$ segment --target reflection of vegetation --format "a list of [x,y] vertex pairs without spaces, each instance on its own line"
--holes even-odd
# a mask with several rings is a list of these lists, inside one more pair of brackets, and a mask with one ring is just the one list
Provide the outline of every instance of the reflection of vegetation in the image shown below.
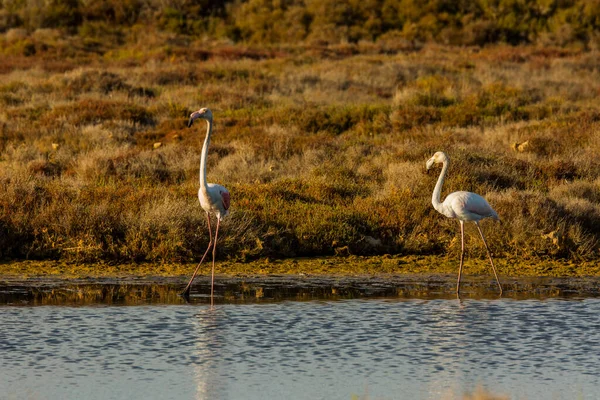
[[470,393],[465,393],[463,396],[463,400],[507,400],[511,397],[504,395],[494,394],[487,390],[483,386],[479,385]]
[[[334,260],[311,260],[320,263],[321,267],[303,263],[294,267],[330,275],[282,274],[286,267],[277,264],[268,270],[263,269],[261,275],[220,277],[215,284],[216,302],[241,303],[325,299],[330,300],[378,297],[409,299],[455,298],[454,291],[456,262],[430,267],[426,261],[398,265],[398,260],[388,259],[386,263],[372,259],[362,259],[363,269],[349,267]],[[28,279],[12,278],[0,285],[0,304],[28,305],[77,305],[86,304],[139,305],[155,303],[166,304],[184,304],[184,299],[178,295],[186,281],[165,277],[139,278],[140,271],[132,270],[135,277],[108,278],[94,277],[68,279],[63,275],[36,277]],[[589,277],[575,278],[535,278],[510,279],[504,282],[505,297],[516,299],[595,296],[599,295],[598,279]],[[475,277],[470,275],[464,278],[462,298],[498,298],[495,284],[486,274]],[[206,303],[210,301],[210,277],[201,276],[195,283],[191,300],[195,303]],[[485,273],[485,263],[476,263],[475,267],[469,266],[469,272]],[[431,272],[437,268],[438,272],[452,270],[452,274],[414,274],[415,270]],[[38,272],[47,275],[49,263],[38,264]],[[331,275],[336,265],[341,267],[337,275]],[[228,265],[227,269],[236,270],[235,266]],[[352,272],[366,274],[371,275],[352,275]]]
[[[453,44],[482,45],[501,41],[512,44],[536,42],[547,44],[577,44],[587,46],[598,43],[600,4],[597,0],[575,0],[567,1],[545,0],[523,1],[508,0],[488,1],[391,0],[289,0],[273,2],[269,0],[223,1],[191,0],[144,1],[138,0],[117,1],[113,0],[84,1],[70,0],[52,0],[43,2],[30,2],[16,1],[0,3],[0,31],[17,28],[24,28],[30,31],[47,28],[60,28],[84,38],[84,45],[93,50],[102,50],[107,38],[122,40],[123,31],[130,28],[160,31],[192,36],[204,36],[256,43],[295,43],[299,41],[327,43],[356,42],[363,40],[380,40],[384,42],[407,43],[418,41],[434,41]],[[25,41],[20,47],[31,55],[35,48]]]
[[[487,390],[483,386],[479,385],[471,392],[466,392],[462,397],[453,393],[444,394],[441,398],[442,400],[453,399],[472,400],[505,400],[509,399],[509,396],[494,394]],[[351,396],[351,400],[370,400],[370,398],[367,391],[365,389],[365,395],[358,395],[354,394]]]
[[83,284],[79,285],[69,284],[50,288],[38,287],[22,287],[17,290],[12,290],[8,293],[0,293],[0,301],[6,304],[24,302],[30,305],[83,305],[87,304],[130,305],[146,304],[150,303],[183,304],[184,300],[179,295],[176,287],[161,285],[128,285],[106,284]]
[[[67,284],[48,287],[39,284],[35,286],[10,286],[0,288],[0,304],[35,305],[78,305],[95,304],[118,305],[168,304],[185,304],[185,300],[180,296],[181,286],[154,284]],[[370,295],[408,297],[414,295],[420,297],[429,296],[428,292],[421,289],[416,290],[412,287],[399,292],[394,288],[381,288],[375,293],[369,293],[353,287],[346,287],[336,290],[326,284],[314,285],[292,285],[288,282],[280,286],[267,285],[266,290],[261,283],[248,284],[242,281],[225,283],[219,282],[216,287],[217,302],[238,303],[249,303],[263,301],[330,299],[329,300],[355,298]],[[210,302],[210,286],[207,281],[202,284],[196,285],[190,301],[200,303]]]
[[76,305],[95,304],[118,305],[131,305],[155,303],[182,304],[184,300],[178,295],[177,288],[169,285],[147,284],[143,285],[135,284],[88,284],[84,283],[76,284],[64,281],[61,285],[54,283],[50,284],[38,281],[34,285],[30,282],[5,284],[0,287],[0,304],[25,305]]

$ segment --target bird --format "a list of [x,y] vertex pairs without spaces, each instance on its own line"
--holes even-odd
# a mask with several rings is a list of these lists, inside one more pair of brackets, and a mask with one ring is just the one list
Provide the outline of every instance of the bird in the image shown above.
[[[198,193],[199,202],[206,214],[209,234],[209,244],[204,254],[194,272],[187,286],[181,294],[188,299],[192,283],[200,267],[212,246],[212,263],[211,286],[211,304],[213,303],[214,287],[215,260],[219,228],[221,220],[229,214],[230,202],[230,193],[224,186],[217,184],[207,182],[206,173],[206,163],[213,125],[213,115],[210,109],[206,108],[202,108],[197,111],[191,113],[187,126],[190,128],[196,119],[203,119],[207,121],[207,131],[201,153],[200,161],[199,178],[200,187]],[[216,215],[216,227],[213,238],[211,223],[211,215]]]
[[460,295],[460,283],[465,251],[464,236],[464,222],[473,221],[476,225],[486,249],[501,295],[502,293],[502,287],[499,281],[490,251],[478,221],[488,217],[499,221],[500,219],[497,213],[483,197],[475,193],[464,191],[458,191],[450,194],[441,202],[441,196],[442,186],[451,161],[445,152],[437,151],[426,163],[426,167],[428,171],[434,164],[442,164],[442,170],[435,186],[432,197],[432,203],[435,210],[449,218],[456,218],[460,222],[461,238],[461,253],[456,293]]

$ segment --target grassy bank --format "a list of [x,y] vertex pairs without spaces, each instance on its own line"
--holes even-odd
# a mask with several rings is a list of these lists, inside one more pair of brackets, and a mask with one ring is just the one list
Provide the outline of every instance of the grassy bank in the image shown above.
[[[221,262],[216,264],[216,273],[231,276],[285,275],[310,276],[410,274],[455,274],[459,271],[457,260],[434,256],[364,256],[284,259],[276,260],[263,259],[247,262]],[[182,283],[195,268],[195,264],[167,263],[135,263],[114,265],[105,263],[77,263],[46,261],[24,261],[0,264],[0,277],[9,278],[23,278],[44,277],[60,279],[89,278],[125,278],[133,276],[173,277],[182,276]],[[573,277],[600,276],[600,265],[595,262],[574,263],[562,260],[539,261],[534,263],[513,259],[499,259],[496,264],[502,281],[507,279],[544,276],[549,277]],[[464,268],[464,274],[491,276],[491,268],[485,259],[467,261]],[[199,269],[200,275],[209,275],[211,271],[209,263]]]
[[[232,194],[232,215],[224,221],[218,259],[227,263],[241,263],[262,258],[398,255],[412,257],[431,255],[456,260],[460,251],[457,223],[435,213],[429,201],[439,170],[425,174],[424,162],[437,150],[445,150],[453,160],[443,195],[458,189],[484,194],[504,223],[483,222],[493,253],[500,258],[563,265],[592,262],[600,257],[600,154],[599,55],[593,51],[530,47],[457,48],[437,45],[392,50],[376,43],[250,47],[197,40],[172,34],[131,30],[122,44],[92,52],[81,38],[47,29],[42,32],[6,32],[2,37],[4,54],[0,75],[0,257],[5,260],[58,260],[71,263],[176,263],[185,265],[197,262],[209,240],[197,196],[199,155],[204,133],[203,127],[184,128],[189,112],[208,105],[215,114],[215,129],[208,161],[208,181],[223,184]],[[471,257],[486,261],[473,227],[467,229]],[[34,46],[35,52],[20,51],[24,40]]]

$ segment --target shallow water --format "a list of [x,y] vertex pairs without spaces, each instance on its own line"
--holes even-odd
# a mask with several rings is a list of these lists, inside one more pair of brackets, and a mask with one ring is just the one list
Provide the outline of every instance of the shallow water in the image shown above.
[[453,399],[481,385],[491,393],[509,395],[514,399],[597,398],[600,385],[600,299],[589,298],[577,300],[397,300],[384,299],[261,303],[255,304],[220,304],[212,309],[205,304],[122,306],[90,305],[84,306],[0,307],[2,326],[0,330],[0,392],[3,398],[59,399],[66,398],[106,399],[138,398],[191,399],[349,399],[355,396],[372,399]]

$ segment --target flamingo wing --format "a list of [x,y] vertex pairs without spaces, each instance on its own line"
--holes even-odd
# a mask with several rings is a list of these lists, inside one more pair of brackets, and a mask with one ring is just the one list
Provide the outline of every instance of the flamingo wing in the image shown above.
[[473,193],[469,193],[469,195],[465,204],[465,209],[471,213],[479,215],[483,217],[487,217],[492,216],[496,214],[488,202],[481,196],[477,194]]
[[489,217],[497,218],[497,214],[483,197],[477,194],[470,192],[461,191],[459,192],[455,192],[448,196],[450,199],[449,203],[450,203],[452,209],[459,219],[472,220],[478,220],[482,218]]
[[230,193],[227,191],[223,191],[219,194],[221,194],[222,203],[225,210],[228,210],[230,207]]

